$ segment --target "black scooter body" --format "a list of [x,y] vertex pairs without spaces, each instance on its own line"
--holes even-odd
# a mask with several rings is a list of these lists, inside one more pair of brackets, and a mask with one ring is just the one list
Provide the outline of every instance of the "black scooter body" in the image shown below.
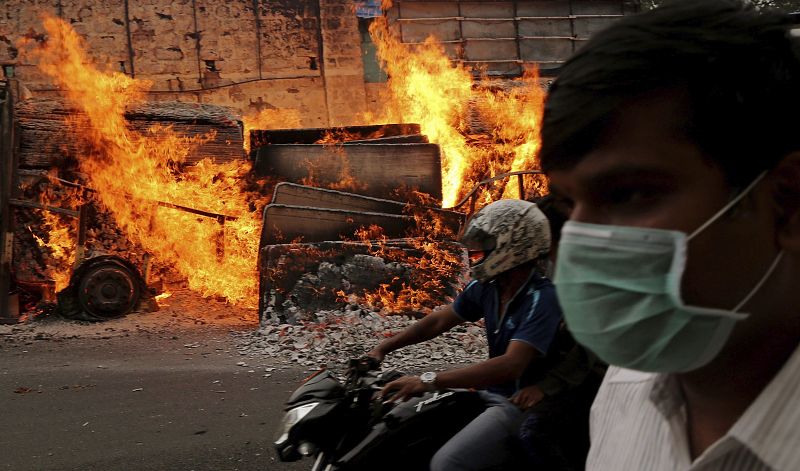
[[486,409],[485,403],[476,392],[463,390],[431,393],[400,403],[383,416],[381,421],[374,425],[368,435],[357,445],[337,461],[338,469],[345,470],[366,470],[370,469],[393,470],[426,470],[432,456],[443,444]]
[[336,437],[331,436],[329,430],[336,427],[345,417],[345,407],[342,400],[346,394],[342,385],[326,370],[320,370],[293,392],[286,404],[286,411],[307,404],[318,403],[314,408],[289,430],[287,440],[275,443],[277,453],[281,461],[296,461],[302,457],[298,450],[298,444],[302,442],[309,442],[323,448],[331,448]]
[[358,372],[342,384],[326,371],[321,371],[298,388],[287,401],[287,411],[314,404],[313,408],[290,428],[287,435],[274,443],[281,461],[294,461],[300,458],[302,445],[306,443],[306,450],[312,449],[317,461],[312,469],[330,471],[404,471],[427,470],[431,457],[442,445],[487,407],[477,392],[462,390],[449,390],[431,393],[396,404],[387,404],[374,397],[384,384],[403,375],[395,370],[379,374],[372,372]]

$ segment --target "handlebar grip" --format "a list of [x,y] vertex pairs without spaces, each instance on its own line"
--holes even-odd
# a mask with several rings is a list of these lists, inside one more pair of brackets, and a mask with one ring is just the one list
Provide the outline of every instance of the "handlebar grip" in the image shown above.
[[361,357],[356,359],[351,359],[349,362],[349,369],[354,370],[360,373],[365,373],[371,371],[378,370],[380,366],[380,362],[375,358],[370,356],[365,355]]

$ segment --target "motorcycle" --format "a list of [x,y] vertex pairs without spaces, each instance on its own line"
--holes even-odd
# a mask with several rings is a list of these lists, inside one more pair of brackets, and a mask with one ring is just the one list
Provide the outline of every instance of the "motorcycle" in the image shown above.
[[345,380],[341,382],[328,370],[319,370],[307,379],[290,397],[286,403],[286,414],[277,432],[274,444],[280,461],[296,461],[304,457],[314,457],[312,471],[426,470],[433,455],[445,442],[487,408],[477,392],[469,390],[449,390],[433,392],[398,403],[387,403],[377,396],[384,385],[404,375],[396,370],[377,372],[378,362],[371,358],[350,360]]

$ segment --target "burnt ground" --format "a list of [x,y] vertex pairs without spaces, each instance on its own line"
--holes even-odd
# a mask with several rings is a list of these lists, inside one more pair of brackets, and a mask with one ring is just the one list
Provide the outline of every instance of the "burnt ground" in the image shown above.
[[310,463],[286,464],[276,462],[270,443],[282,413],[282,404],[308,370],[265,358],[244,357],[237,347],[237,338],[258,328],[255,310],[238,309],[185,292],[174,294],[158,312],[133,314],[103,323],[84,323],[48,317],[13,326],[0,326],[0,470],[284,470],[310,469]]

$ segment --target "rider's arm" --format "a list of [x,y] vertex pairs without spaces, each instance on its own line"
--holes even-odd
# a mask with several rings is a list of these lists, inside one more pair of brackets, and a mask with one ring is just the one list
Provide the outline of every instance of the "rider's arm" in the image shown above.
[[590,374],[596,373],[602,376],[602,364],[595,355],[580,345],[576,343],[569,351],[551,370],[547,372],[544,378],[536,384],[547,396],[553,396],[574,387],[582,384]]
[[561,312],[556,301],[553,287],[549,284],[529,294],[530,298],[530,307],[513,334],[504,354],[465,368],[443,372],[437,375],[436,386],[440,388],[483,388],[515,380],[521,377],[532,361],[548,353],[561,323]]
[[514,380],[520,377],[531,362],[535,360],[540,354],[536,348],[526,342],[518,341],[512,341],[504,354],[476,364],[462,368],[442,372],[437,374],[436,381],[437,388],[471,388],[480,389]]
[[431,313],[397,334],[383,341],[376,347],[367,354],[382,361],[384,356],[393,351],[408,345],[419,343],[433,338],[449,330],[455,326],[466,321],[458,316],[453,309],[451,304]]

